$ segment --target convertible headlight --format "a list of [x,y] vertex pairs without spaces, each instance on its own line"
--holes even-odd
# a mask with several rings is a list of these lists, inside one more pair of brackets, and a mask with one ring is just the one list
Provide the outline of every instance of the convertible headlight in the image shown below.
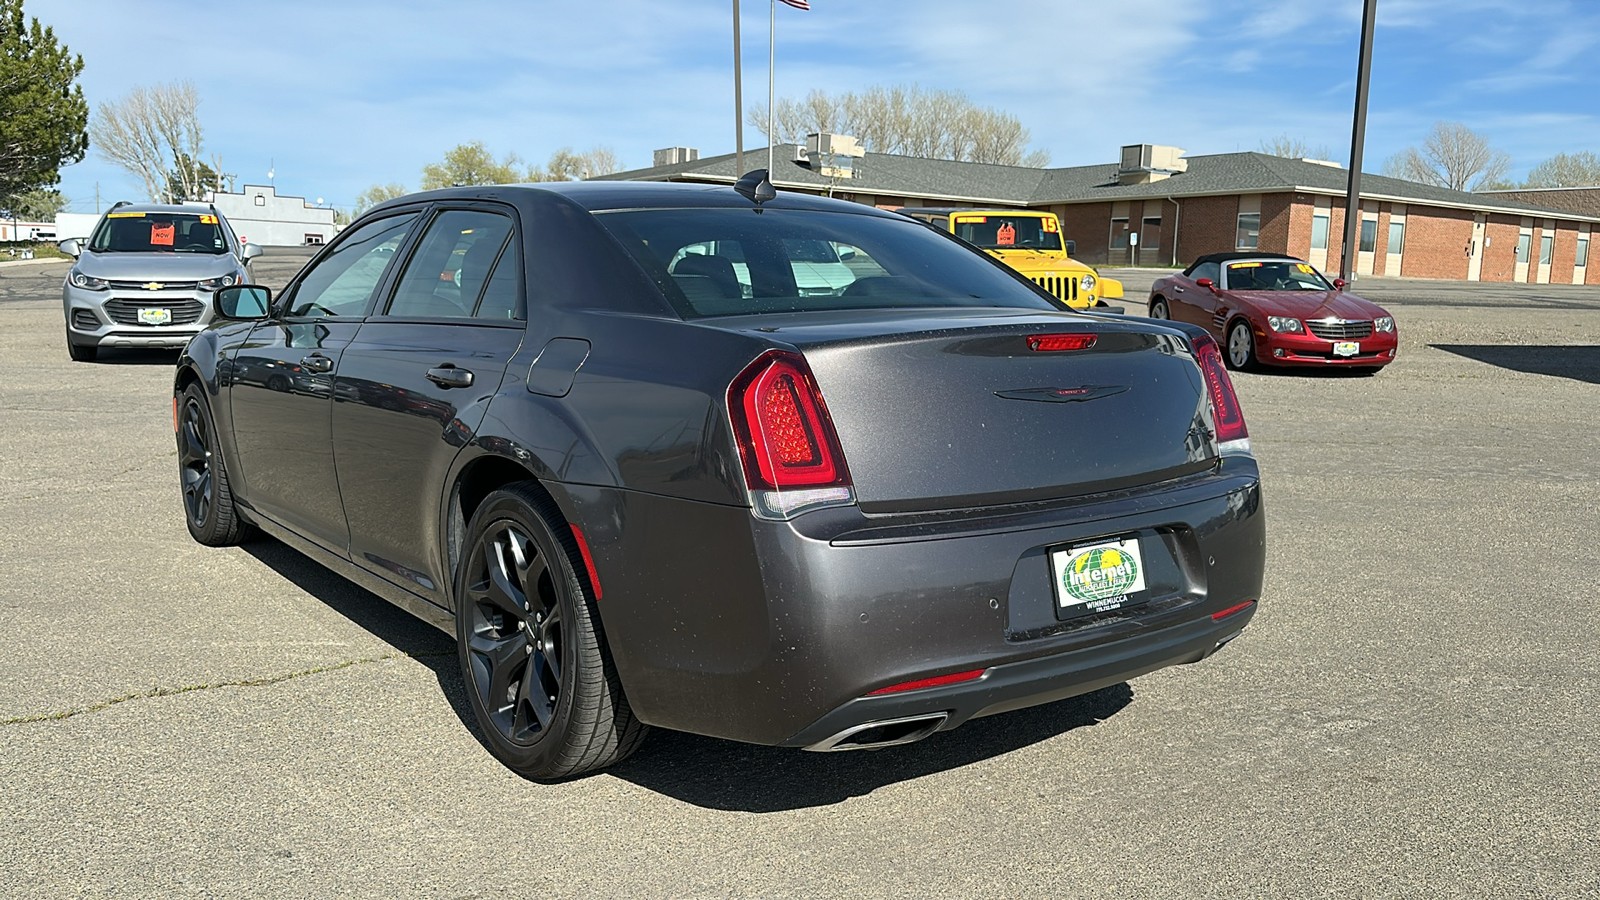
[[1276,332],[1299,333],[1302,331],[1302,324],[1300,320],[1296,318],[1290,317],[1268,316],[1268,323],[1272,330]]
[[198,282],[198,286],[201,290],[212,291],[220,290],[221,288],[228,287],[241,282],[241,277],[236,274],[230,274],[204,280]]
[[1092,274],[1086,274],[1081,277],[1080,284],[1080,289],[1082,293],[1087,294],[1092,293],[1097,283],[1096,277]]
[[69,274],[69,280],[72,285],[81,289],[97,291],[106,290],[109,285],[107,280],[87,275],[74,267]]
[[1383,316],[1375,319],[1375,329],[1379,332],[1393,332],[1395,328],[1394,319],[1388,316]]

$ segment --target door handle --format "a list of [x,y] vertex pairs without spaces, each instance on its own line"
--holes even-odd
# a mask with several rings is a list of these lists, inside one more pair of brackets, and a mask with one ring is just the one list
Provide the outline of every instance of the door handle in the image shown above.
[[449,364],[428,369],[425,376],[432,382],[444,388],[464,388],[473,385],[474,376],[472,371]]
[[301,359],[300,364],[309,371],[313,373],[326,373],[334,369],[334,360],[319,353],[313,353]]
[[1186,290],[1180,286],[1174,286],[1174,293],[1181,293]]

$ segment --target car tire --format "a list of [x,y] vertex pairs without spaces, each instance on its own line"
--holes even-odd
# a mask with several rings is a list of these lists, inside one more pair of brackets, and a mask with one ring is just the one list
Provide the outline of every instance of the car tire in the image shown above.
[[69,335],[67,342],[67,347],[70,359],[77,362],[95,362],[98,354],[98,346],[73,343]]
[[526,778],[543,781],[570,778],[615,764],[635,751],[648,732],[628,704],[592,608],[591,589],[582,576],[576,542],[555,505],[531,483],[517,483],[491,493],[475,511],[465,533],[465,552],[455,578],[458,653],[469,701],[489,750],[502,764]]
[[1169,309],[1165,300],[1159,297],[1151,301],[1149,309],[1149,317],[1155,319],[1170,319]]
[[247,536],[248,527],[243,521],[235,504],[225,462],[222,455],[213,417],[204,390],[198,382],[192,382],[179,395],[176,424],[180,481],[187,528],[192,537],[201,544],[212,547],[237,545]]
[[1249,322],[1244,319],[1236,319],[1228,328],[1225,339],[1224,358],[1229,368],[1240,371],[1251,371],[1257,367],[1253,334]]

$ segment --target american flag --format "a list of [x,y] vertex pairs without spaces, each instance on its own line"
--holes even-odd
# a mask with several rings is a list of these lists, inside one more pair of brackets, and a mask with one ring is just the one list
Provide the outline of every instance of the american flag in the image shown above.
[[780,0],[780,1],[792,7],[802,10],[809,11],[810,7],[809,0]]

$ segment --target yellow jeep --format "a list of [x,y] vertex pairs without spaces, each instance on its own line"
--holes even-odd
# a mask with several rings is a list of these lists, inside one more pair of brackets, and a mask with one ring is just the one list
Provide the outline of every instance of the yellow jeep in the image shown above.
[[1115,311],[1121,310],[1107,306],[1104,300],[1123,298],[1123,288],[1119,281],[1101,276],[1090,267],[1071,258],[1075,242],[1063,238],[1060,223],[1056,215],[1047,211],[1007,209],[906,207],[898,210],[903,214],[929,223],[983,249],[1037,284],[1067,306],[1076,309],[1095,307]]

